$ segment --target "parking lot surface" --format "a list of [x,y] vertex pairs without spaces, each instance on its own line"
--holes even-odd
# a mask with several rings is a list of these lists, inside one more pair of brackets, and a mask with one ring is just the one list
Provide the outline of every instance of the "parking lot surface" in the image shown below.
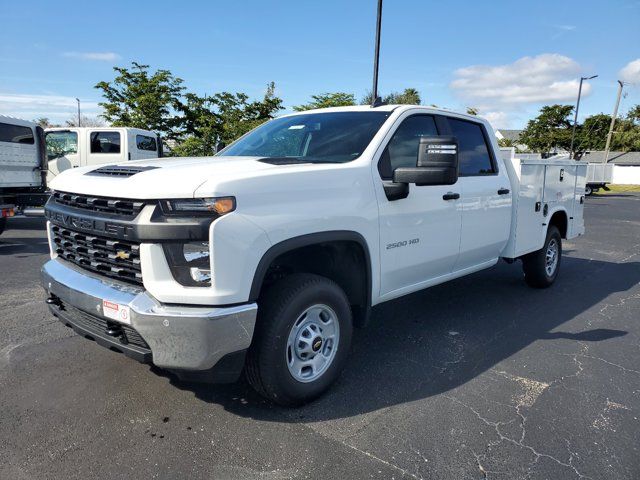
[[347,370],[329,393],[311,405],[296,409],[278,408],[262,400],[244,383],[213,386],[183,384],[158,369],[138,363],[74,334],[48,313],[39,283],[39,269],[49,256],[41,219],[13,219],[0,239],[0,479],[81,478],[240,478],[255,479],[322,478],[529,479],[548,478],[635,479],[640,471],[640,194],[619,194],[587,198],[586,211],[587,235],[567,243],[559,280],[550,290],[533,290],[524,285],[520,264],[506,264],[376,307],[371,327],[357,332]]

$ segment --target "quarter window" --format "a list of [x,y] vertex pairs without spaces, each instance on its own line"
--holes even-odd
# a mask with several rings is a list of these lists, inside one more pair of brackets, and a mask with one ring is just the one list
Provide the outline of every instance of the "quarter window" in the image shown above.
[[7,142],[25,144],[35,144],[32,128],[21,126],[5,123],[0,123],[0,141]]
[[157,147],[156,138],[151,136],[141,135],[136,135],[136,142],[138,150],[153,151],[153,152],[157,151]]
[[378,164],[378,169],[380,174],[383,179],[391,179],[396,168],[403,167],[416,167],[420,139],[421,137],[438,135],[436,124],[433,116],[429,115],[415,115],[405,119],[396,131],[386,147]]
[[459,172],[460,176],[469,176],[488,175],[496,173],[488,148],[481,124],[453,118],[448,118],[449,123],[453,134],[457,139],[459,147]]
[[117,154],[121,152],[121,140],[119,132],[92,132],[90,135],[91,148],[90,149],[91,153],[105,154]]

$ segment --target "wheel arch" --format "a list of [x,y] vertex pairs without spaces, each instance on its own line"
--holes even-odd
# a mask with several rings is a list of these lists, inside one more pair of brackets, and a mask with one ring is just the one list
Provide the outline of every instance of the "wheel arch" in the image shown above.
[[566,239],[568,234],[569,222],[569,216],[564,208],[560,208],[552,212],[547,226],[556,226],[560,232],[561,238]]
[[[278,273],[273,271],[280,266],[280,262],[285,263],[287,267],[300,268],[300,272],[315,273],[332,279],[344,290],[352,306],[355,326],[363,326],[369,321],[372,299],[372,267],[369,247],[364,237],[359,232],[344,230],[311,233],[289,238],[270,247],[261,258],[255,271],[251,286],[249,298],[250,302],[258,301],[263,288],[269,284],[271,276]],[[332,268],[332,262],[325,262],[312,256],[322,251],[327,254],[330,249],[338,249],[343,268]]]

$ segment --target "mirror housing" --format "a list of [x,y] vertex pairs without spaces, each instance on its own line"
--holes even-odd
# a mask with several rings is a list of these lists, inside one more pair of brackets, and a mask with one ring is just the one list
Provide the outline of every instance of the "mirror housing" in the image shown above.
[[418,186],[433,185],[451,185],[456,183],[458,178],[458,143],[456,138],[452,136],[426,136],[420,138],[416,167],[400,167],[393,171],[393,182],[407,184],[412,183]]

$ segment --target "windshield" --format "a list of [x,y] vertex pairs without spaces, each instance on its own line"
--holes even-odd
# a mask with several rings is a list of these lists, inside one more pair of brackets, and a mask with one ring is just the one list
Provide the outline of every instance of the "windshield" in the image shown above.
[[391,112],[366,112],[333,112],[295,115],[272,120],[259,127],[220,152],[221,156],[254,156],[291,159],[313,163],[342,163],[352,161],[360,156]]
[[47,157],[50,160],[70,154],[74,154],[77,153],[77,145],[78,141],[76,132],[68,131],[52,131],[45,134],[46,142]]

